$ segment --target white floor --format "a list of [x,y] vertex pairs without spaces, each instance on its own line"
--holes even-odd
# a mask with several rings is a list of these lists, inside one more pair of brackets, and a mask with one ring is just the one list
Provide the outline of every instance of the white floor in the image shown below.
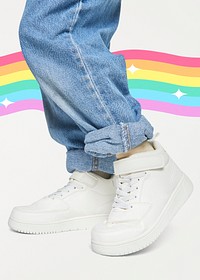
[[1,183],[0,208],[0,280],[62,280],[66,279],[81,280],[120,279],[157,280],[200,279],[199,261],[200,257],[200,220],[199,216],[200,206],[199,200],[200,194],[200,183],[199,162],[200,150],[199,146],[200,130],[200,118],[186,118],[162,113],[146,111],[145,114],[160,133],[159,140],[179,165],[190,177],[195,185],[195,189],[192,196],[158,240],[150,247],[133,255],[122,257],[105,257],[93,253],[90,248],[90,232],[85,231],[64,233],[49,235],[29,235],[14,233],[8,229],[7,222],[12,207],[30,203],[44,195],[49,193],[60,187],[66,182],[69,175],[65,170],[65,148],[55,142],[49,137],[43,113],[35,111],[26,111],[7,116],[1,117],[0,128],[1,133],[0,142],[1,149],[0,164]]

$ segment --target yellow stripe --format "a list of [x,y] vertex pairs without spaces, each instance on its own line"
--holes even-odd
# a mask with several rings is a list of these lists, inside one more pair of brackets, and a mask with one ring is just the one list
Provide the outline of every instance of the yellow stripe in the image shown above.
[[2,76],[1,78],[0,76],[0,86],[6,85],[12,83],[24,80],[35,80],[34,76],[33,75],[30,70],[24,70],[26,71],[21,71],[17,72]]
[[[176,84],[184,86],[200,87],[200,77],[189,77],[160,72],[147,70],[138,70],[133,73],[132,73],[128,70],[127,72],[128,79],[139,79],[150,80],[169,83],[172,84]],[[24,70],[26,71],[21,71],[13,73],[0,77],[0,86],[24,80],[36,80],[30,70]]]
[[189,77],[177,75],[166,73],[159,72],[155,71],[145,70],[138,70],[133,73],[132,73],[129,71],[127,71],[127,75],[128,79],[138,79],[151,80],[155,81],[164,82],[172,84],[177,84],[183,86],[189,86],[196,87],[200,87],[200,77]]

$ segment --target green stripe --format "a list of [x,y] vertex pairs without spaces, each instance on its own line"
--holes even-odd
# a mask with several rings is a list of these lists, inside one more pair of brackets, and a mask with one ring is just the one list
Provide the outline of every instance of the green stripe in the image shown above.
[[[200,87],[189,87],[171,84],[162,82],[145,80],[137,79],[130,79],[132,80],[128,80],[128,85],[130,89],[143,89],[159,91],[165,92],[172,93],[176,92],[179,89],[183,92],[188,94],[188,96],[200,96]],[[40,89],[39,86],[38,82],[35,80],[26,80],[18,82],[9,84],[1,87],[0,90],[0,96],[3,95],[18,91],[32,89]]]
[[132,80],[128,80],[128,85],[130,89],[142,89],[155,90],[164,92],[173,93],[177,91],[179,88],[183,93],[187,93],[190,96],[200,96],[200,87],[189,87],[177,85],[175,85],[163,82],[153,81],[137,79],[130,79]]
[[0,96],[6,94],[18,91],[32,89],[39,89],[39,85],[37,81],[35,80],[25,80],[23,81],[17,82],[6,85],[1,87],[0,90]]

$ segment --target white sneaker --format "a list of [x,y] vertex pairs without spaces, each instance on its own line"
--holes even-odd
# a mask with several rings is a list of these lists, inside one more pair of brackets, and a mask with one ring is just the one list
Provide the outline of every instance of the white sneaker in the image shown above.
[[110,179],[105,179],[98,175],[92,172],[84,172],[74,171],[70,177],[67,185],[53,193],[27,206],[15,207],[10,216],[8,223],[11,229],[20,232],[33,234],[48,233],[53,233],[72,230],[85,229],[89,227],[94,226],[97,222],[105,220],[111,209],[115,194],[115,187],[113,183],[113,174]]
[[156,141],[150,141],[154,147],[153,151],[137,153],[129,157],[114,161],[115,183],[117,190],[112,209],[108,218],[104,223],[98,224],[92,229],[92,249],[97,253],[105,255],[126,255],[140,250],[148,246],[155,241],[190,195],[193,189],[193,185],[189,178],[182,172],[160,144]]

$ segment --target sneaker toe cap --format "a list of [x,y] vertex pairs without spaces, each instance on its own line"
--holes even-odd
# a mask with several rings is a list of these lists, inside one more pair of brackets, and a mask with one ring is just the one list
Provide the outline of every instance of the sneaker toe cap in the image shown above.
[[108,223],[106,220],[104,223],[98,224],[93,228],[91,234],[92,242],[99,244],[110,244],[124,242],[124,240],[132,240],[137,239],[139,235],[143,233],[144,229],[144,227],[143,223],[138,220],[133,220],[135,221],[124,223]]
[[61,202],[57,201],[53,201],[49,199],[41,199],[41,200],[34,203],[30,205],[24,206],[20,206],[14,207],[9,218],[22,223],[44,223],[53,222],[56,220],[66,218],[66,216],[68,216],[69,209],[67,205]]

